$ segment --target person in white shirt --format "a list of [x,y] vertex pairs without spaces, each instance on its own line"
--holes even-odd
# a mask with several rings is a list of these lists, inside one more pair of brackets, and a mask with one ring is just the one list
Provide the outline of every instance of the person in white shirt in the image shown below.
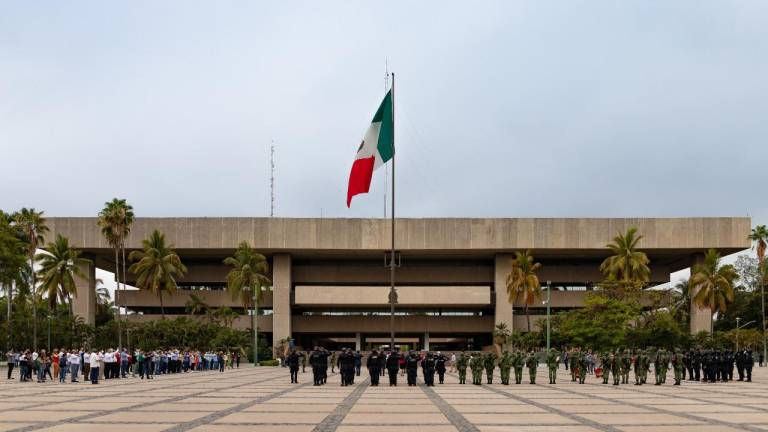
[[92,384],[98,384],[99,375],[100,369],[100,365],[101,355],[94,350],[90,355],[89,359],[90,365],[90,379]]
[[79,354],[76,350],[72,350],[68,357],[68,361],[70,366],[71,382],[73,383],[80,382],[77,380],[80,364],[80,358]]

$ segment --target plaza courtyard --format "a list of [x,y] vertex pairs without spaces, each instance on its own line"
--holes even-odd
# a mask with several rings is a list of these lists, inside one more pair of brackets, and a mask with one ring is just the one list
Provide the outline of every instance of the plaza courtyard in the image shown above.
[[327,385],[314,388],[310,371],[299,373],[299,385],[291,385],[287,369],[274,367],[255,368],[246,365],[234,370],[160,376],[150,381],[130,379],[102,381],[99,385],[50,382],[42,384],[3,380],[0,384],[0,431],[29,431],[34,430],[87,432],[108,430],[131,431],[268,431],[272,432],[315,431],[408,431],[415,432],[460,431],[699,431],[768,430],[768,368],[754,368],[753,383],[737,382],[709,384],[686,382],[681,386],[672,386],[671,375],[664,386],[603,385],[591,375],[584,386],[572,383],[561,367],[557,386],[547,385],[546,368],[539,368],[538,379],[546,384],[529,385],[526,374],[522,385],[459,385],[455,374],[447,374],[445,385],[409,387],[401,382],[398,387],[389,387],[383,378],[381,387],[371,387],[364,373],[353,386],[340,387],[338,374],[331,374]]

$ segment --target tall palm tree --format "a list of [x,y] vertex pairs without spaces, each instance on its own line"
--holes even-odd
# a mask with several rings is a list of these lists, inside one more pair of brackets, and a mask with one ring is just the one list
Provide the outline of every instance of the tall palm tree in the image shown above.
[[185,307],[187,313],[192,315],[196,315],[205,314],[208,310],[211,307],[206,303],[198,296],[194,294],[190,294],[190,299],[186,302]]
[[9,323],[7,330],[7,345],[6,349],[10,349],[12,334],[11,318],[12,312],[13,288],[15,284],[22,284],[25,276],[26,262],[26,249],[20,232],[12,223],[12,219],[10,215],[0,210],[0,288],[4,288],[7,302],[7,323]]
[[671,291],[672,300],[671,303],[671,313],[677,318],[679,322],[688,323],[690,318],[690,308],[691,304],[690,289],[690,285],[689,280],[682,280],[675,284]]
[[768,266],[765,261],[766,250],[768,249],[768,228],[764,225],[759,225],[753,229],[748,238],[754,243],[753,247],[757,253],[760,277],[761,297],[762,330],[763,332],[763,354],[764,358],[768,358],[768,346],[766,342],[766,320],[765,297],[765,286],[768,279]]
[[166,245],[165,236],[159,230],[154,230],[148,239],[142,241],[143,251],[132,251],[129,256],[130,261],[135,261],[128,270],[137,276],[136,285],[141,289],[149,290],[159,296],[162,317],[164,320],[163,291],[173,294],[177,288],[177,279],[183,276],[187,271],[179,256],[174,252],[173,245]]
[[[691,291],[695,293],[692,300],[697,306],[710,309],[712,316],[718,312],[725,312],[729,303],[733,302],[734,296],[734,283],[738,280],[739,276],[733,266],[729,264],[721,265],[720,260],[720,254],[714,249],[710,249],[705,256],[703,262],[696,264],[692,269],[690,281]],[[711,321],[711,334],[713,334],[714,318]]]
[[[102,234],[113,249],[115,254],[115,276],[117,283],[117,289],[120,290],[121,274],[122,276],[122,284],[123,298],[126,290],[125,251],[124,247],[125,239],[130,232],[134,216],[132,206],[127,203],[125,199],[121,199],[113,198],[113,200],[105,203],[103,208],[98,215],[98,224],[101,229]],[[118,336],[118,346],[122,347],[122,315],[118,307],[118,318],[117,322]],[[119,253],[122,249],[122,271],[119,257]]]
[[536,273],[542,264],[534,262],[534,257],[527,251],[523,253],[516,252],[515,257],[512,261],[512,269],[506,280],[506,284],[508,296],[508,300],[512,305],[516,301],[521,301],[524,305],[524,311],[526,315],[528,333],[531,331],[529,307],[535,300],[541,298],[541,287],[539,279]]
[[68,303],[70,316],[75,323],[72,300],[77,294],[75,276],[86,280],[86,276],[79,267],[91,261],[80,257],[81,252],[71,246],[67,237],[57,234],[54,242],[46,244],[41,253],[35,257],[40,266],[39,278],[41,282],[39,289],[41,298],[43,293],[47,295],[49,307],[49,313],[55,310],[57,302]]
[[38,246],[45,243],[44,235],[49,231],[42,211],[38,212],[33,208],[22,208],[19,212],[14,215],[15,222],[24,235],[27,246],[27,253],[30,269],[29,286],[33,305],[32,309],[33,313],[33,349],[37,351],[37,306],[36,273],[34,267],[34,260]]
[[650,276],[649,259],[645,253],[637,250],[637,246],[643,236],[637,234],[637,228],[631,227],[625,234],[617,233],[612,242],[605,246],[613,253],[601,263],[600,269],[606,277],[608,286],[612,285],[627,288],[640,288],[650,281]]
[[251,317],[254,340],[254,365],[258,364],[258,326],[257,321],[258,305],[263,295],[262,287],[270,285],[269,272],[269,266],[265,256],[255,251],[247,241],[243,241],[238,246],[233,256],[225,259],[223,264],[233,267],[226,276],[227,288],[234,299],[239,299],[245,308],[250,308],[253,304],[254,310]]

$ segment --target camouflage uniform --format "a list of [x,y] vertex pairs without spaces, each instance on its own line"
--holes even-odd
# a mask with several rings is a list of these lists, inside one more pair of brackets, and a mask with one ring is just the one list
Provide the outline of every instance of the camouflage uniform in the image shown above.
[[503,385],[509,385],[510,372],[512,365],[512,358],[509,353],[510,352],[505,351],[500,359],[498,364],[500,369],[501,381]]
[[484,358],[483,363],[486,373],[487,383],[492,385],[493,374],[495,367],[497,356],[495,353],[487,353]]
[[469,363],[472,373],[473,385],[482,385],[483,360],[482,355],[478,353],[472,356]]
[[523,355],[520,351],[516,350],[512,357],[512,365],[514,369],[515,379],[516,384],[521,384],[522,378],[522,373],[525,361]]
[[548,367],[549,375],[549,384],[556,384],[557,371],[559,363],[559,357],[557,351],[553,348],[547,353],[546,362]]
[[465,353],[461,353],[459,357],[456,362],[456,367],[458,372],[459,378],[459,384],[465,384],[466,380],[466,376],[467,368],[469,364],[469,359]]
[[538,359],[534,352],[530,352],[527,357],[525,363],[529,371],[530,384],[535,384],[536,375],[537,371],[538,363]]

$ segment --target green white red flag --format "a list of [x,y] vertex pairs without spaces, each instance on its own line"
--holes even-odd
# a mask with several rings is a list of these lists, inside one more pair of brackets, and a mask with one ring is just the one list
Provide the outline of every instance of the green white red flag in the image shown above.
[[391,159],[394,154],[394,135],[392,95],[390,89],[383,99],[370,124],[359,147],[350,173],[347,197],[347,204],[349,208],[353,196],[369,192],[373,171]]

